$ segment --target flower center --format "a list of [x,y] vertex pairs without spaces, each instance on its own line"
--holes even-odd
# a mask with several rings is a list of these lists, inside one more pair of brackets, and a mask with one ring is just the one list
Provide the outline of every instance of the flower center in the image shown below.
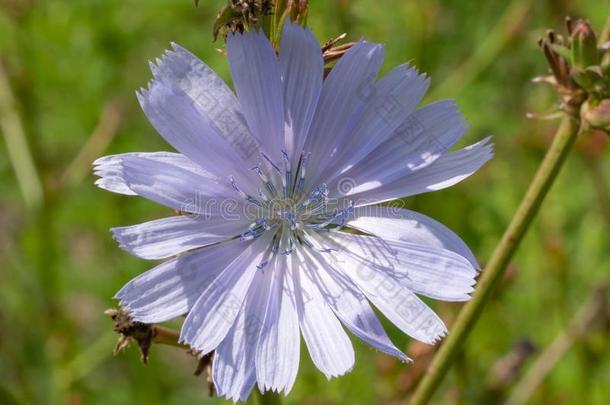
[[[288,155],[283,150],[281,165],[276,165],[265,153],[261,156],[267,164],[267,171],[259,164],[251,169],[258,176],[260,185],[256,197],[245,193],[238,186],[233,178],[231,178],[232,186],[240,196],[256,208],[256,220],[239,236],[242,241],[253,240],[268,232],[272,237],[269,257],[278,253],[289,255],[299,246],[303,245],[322,252],[332,252],[332,248],[324,247],[317,236],[318,232],[327,232],[331,229],[343,226],[353,210],[353,203],[349,202],[347,206],[341,207],[338,200],[329,199],[326,183],[313,187],[310,192],[305,191],[307,166],[309,154],[301,153],[297,167],[293,174]],[[268,259],[258,266],[262,269],[268,263]]]

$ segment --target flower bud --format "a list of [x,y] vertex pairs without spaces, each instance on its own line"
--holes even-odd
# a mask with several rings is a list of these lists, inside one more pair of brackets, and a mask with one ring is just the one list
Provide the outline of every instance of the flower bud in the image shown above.
[[599,58],[596,35],[587,21],[583,20],[578,20],[574,26],[571,36],[572,42],[572,66],[583,70],[589,66],[596,65],[599,63]]
[[610,126],[610,99],[604,99],[598,102],[592,102],[591,100],[587,100],[581,107],[581,118],[585,121],[589,123],[592,127],[600,129],[604,129]]

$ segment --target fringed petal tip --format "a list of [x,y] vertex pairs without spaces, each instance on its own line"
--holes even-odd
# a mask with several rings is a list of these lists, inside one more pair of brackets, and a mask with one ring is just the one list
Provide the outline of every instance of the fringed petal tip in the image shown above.
[[139,254],[137,250],[138,246],[134,246],[134,243],[130,243],[123,240],[120,232],[125,229],[130,227],[114,227],[110,229],[113,240],[116,242],[120,249],[135,256],[145,259],[156,259],[153,257],[148,257],[145,255]]
[[293,386],[287,386],[283,388],[281,388],[275,387],[269,384],[264,384],[258,381],[257,382],[256,387],[263,394],[267,392],[275,393],[279,395],[282,395],[287,396],[291,390]]
[[110,229],[111,234],[114,241],[116,242],[120,249],[128,253],[134,254],[135,256],[139,256],[138,255],[134,253],[132,248],[127,244],[122,242],[120,237],[121,236],[117,234],[119,227],[115,227]]
[[435,345],[445,338],[448,334],[449,333],[447,329],[444,329],[443,331],[439,333],[436,337],[434,337],[431,344],[434,345]]
[[204,64],[195,55],[185,48],[174,42],[170,42],[170,49],[164,50],[162,56],[155,58],[154,62],[149,60],[149,66],[153,75],[156,80],[162,80],[163,72],[172,71],[183,74],[179,76],[187,76],[191,70],[203,69],[197,66],[198,63]]
[[431,77],[425,72],[421,72],[418,67],[412,64],[412,61],[409,61],[399,66],[395,69],[399,69],[405,72],[403,74],[409,78],[415,76],[416,76],[421,80],[423,84],[426,89],[428,88],[431,82]]
[[94,174],[98,175],[98,173],[103,173],[109,170],[114,169],[120,169],[121,165],[121,154],[115,155],[109,155],[101,157],[92,162],[93,170],[94,170]]
[[147,84],[146,87],[142,87],[139,89],[135,91],[135,94],[137,99],[141,106],[142,105],[143,105],[148,97],[154,83],[154,80],[150,80]]
[[109,155],[97,159],[92,163],[93,167],[93,174],[99,178],[93,183],[97,186],[102,189],[112,192],[125,195],[136,195],[125,182],[123,172],[122,160],[121,155]]

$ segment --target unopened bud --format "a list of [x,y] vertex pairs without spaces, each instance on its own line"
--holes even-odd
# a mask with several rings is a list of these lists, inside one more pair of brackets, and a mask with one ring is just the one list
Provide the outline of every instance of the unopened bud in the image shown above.
[[607,129],[610,125],[610,99],[605,99],[598,102],[593,102],[589,100],[584,103],[581,108],[581,118],[585,121],[589,123],[592,127],[600,129]]
[[587,67],[599,64],[599,54],[597,48],[597,41],[596,36],[589,23],[584,20],[578,20],[574,26],[571,37],[572,41],[572,63],[573,67],[584,70]]

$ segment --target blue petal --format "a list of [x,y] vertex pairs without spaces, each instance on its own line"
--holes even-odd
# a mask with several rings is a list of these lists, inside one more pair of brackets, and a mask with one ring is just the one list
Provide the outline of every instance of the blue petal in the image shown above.
[[375,83],[368,101],[357,124],[350,132],[344,133],[337,140],[339,148],[331,163],[319,177],[328,182],[336,176],[345,172],[350,168],[358,165],[366,158],[364,165],[372,158],[374,159],[379,155],[378,151],[371,153],[378,146],[393,135],[408,116],[412,114],[428,88],[429,80],[425,75],[418,74],[417,70],[406,65],[402,65],[394,69]]
[[254,360],[257,346],[258,337],[262,327],[264,312],[272,277],[272,272],[258,272],[255,276],[239,314],[231,329],[215,351],[213,363],[213,380],[219,396],[223,396],[234,401],[240,400],[245,402],[256,382],[255,364]]
[[163,263],[129,281],[115,296],[136,321],[147,323],[162,322],[181,316],[189,312],[202,293],[217,278],[220,273],[243,249],[243,244],[233,243],[220,246],[215,246],[181,256]]
[[[151,123],[169,144],[205,170],[226,181],[230,175],[234,176],[240,184],[247,185],[251,175],[249,168],[237,152],[224,137],[217,133],[209,118],[199,105],[180,88],[163,81],[155,80],[150,86],[149,90],[141,90],[138,94],[138,100]],[[249,189],[245,192],[252,194],[256,191]]]
[[347,221],[346,225],[374,235],[383,239],[398,240],[423,245],[427,245],[450,250],[468,259],[477,270],[479,266],[472,252],[459,236],[439,222],[425,215],[410,210],[393,207],[375,205],[356,208],[353,213],[353,218]]
[[295,168],[306,140],[321,91],[323,75],[323,62],[320,45],[310,31],[295,23],[287,22],[284,26],[283,30],[279,57],[282,74],[285,110],[286,151],[292,159],[292,164]]
[[376,349],[405,361],[411,360],[391,342],[379,320],[366,299],[360,292],[358,288],[350,279],[343,276],[335,269],[331,262],[326,259],[323,254],[311,252],[311,259],[313,266],[307,274],[314,282],[330,307],[345,326],[359,338]]
[[309,178],[317,178],[319,173],[328,165],[332,156],[337,153],[341,145],[336,143],[345,134],[349,134],[358,121],[364,107],[374,91],[374,82],[383,60],[383,48],[379,45],[360,41],[341,57],[324,82],[318,105],[310,131],[309,135],[305,143],[305,150],[311,153]]
[[280,65],[274,49],[262,31],[254,30],[240,34],[230,34],[227,39],[227,50],[233,81],[240,104],[241,110],[245,117],[251,132],[258,141],[263,151],[275,161],[280,161],[281,152],[284,148],[284,107]]
[[339,268],[345,277],[349,277],[383,314],[406,334],[425,343],[434,343],[446,333],[446,328],[440,318],[414,294],[419,293],[436,299],[466,300],[475,282],[476,271],[466,259],[452,251],[400,241],[386,241],[373,237],[334,232],[327,237],[339,244],[339,255],[342,262]]
[[[466,301],[470,299],[470,295],[476,282],[477,270],[466,258],[450,250],[433,246],[392,239],[386,240],[368,236],[357,236],[339,232],[332,236],[342,242],[344,247],[350,254],[352,259],[359,261],[360,270],[355,272],[357,283],[370,277],[376,279],[375,273],[384,273],[380,275],[386,277],[415,293],[445,301]],[[369,286],[376,284],[372,282]]]
[[300,351],[300,337],[299,324],[294,299],[295,295],[289,267],[292,263],[291,256],[280,255],[269,272],[274,275],[269,296],[264,315],[264,319],[256,350],[256,372],[259,389],[263,391],[271,390],[276,391],[282,391],[287,394],[292,388],[298,371]]
[[[296,307],[298,312],[302,334],[312,360],[318,369],[324,373],[327,378],[343,375],[353,367],[354,361],[354,352],[351,342],[334,313],[326,303],[320,292],[310,278],[302,273],[302,264],[298,266],[293,265],[293,272],[294,288],[296,299]],[[299,263],[303,263],[305,259],[299,257]],[[291,255],[292,260],[297,260],[295,255]]]
[[176,87],[182,90],[194,103],[200,113],[206,116],[212,129],[227,140],[236,150],[244,161],[250,161],[258,156],[258,148],[255,140],[250,133],[239,109],[239,103],[231,90],[217,74],[203,62],[187,50],[176,44],[172,44],[173,50],[167,50],[161,59],[157,59],[155,64],[151,64],[151,69],[156,80],[166,83],[170,87]]
[[190,311],[182,326],[180,340],[203,354],[208,353],[216,348],[226,336],[236,319],[255,274],[260,271],[257,266],[261,263],[270,241],[270,237],[262,236],[249,245],[242,245],[244,249],[220,274],[214,281],[201,295]]
[[131,226],[111,228],[113,235],[119,244],[121,248],[136,256],[146,259],[163,259],[193,249],[234,238],[242,233],[248,226],[251,221],[244,217],[240,220],[230,220],[221,215],[212,217],[198,216],[189,216],[181,215],[147,222]]
[[[220,215],[223,208],[221,203],[236,195],[235,191],[225,182],[221,182],[185,157],[179,154],[163,152],[154,153],[130,153],[103,157],[94,162],[95,174],[102,177],[95,183],[101,187],[117,193],[141,196],[176,210],[202,215],[206,217]],[[244,212],[236,202],[232,214]]]
[[94,174],[100,178],[94,183],[102,188],[112,192],[127,195],[138,195],[129,186],[126,182],[123,170],[123,162],[130,159],[144,159],[148,165],[158,161],[162,166],[169,165],[184,169],[197,175],[207,178],[212,178],[213,176],[206,172],[183,155],[177,153],[165,152],[153,152],[149,153],[145,152],[133,152],[124,154],[110,155],[99,158],[93,162],[94,170]]
[[[377,143],[378,146],[369,152],[365,159],[359,161],[352,159],[353,164],[343,166],[333,174],[336,182],[344,178],[353,179],[354,183],[360,184],[376,181],[384,184],[430,165],[444,153],[463,135],[467,128],[453,101],[448,100],[427,105],[411,114],[402,117],[399,125],[384,142]],[[327,180],[328,184],[332,186],[333,182]]]
[[455,152],[443,154],[431,164],[413,172],[406,170],[404,175],[394,180],[385,183],[383,177],[369,180],[363,183],[359,181],[356,175],[350,178],[357,185],[345,194],[345,198],[356,202],[357,206],[370,205],[437,190],[449,187],[465,179],[474,173],[484,164],[493,157],[492,146],[489,142],[490,138],[486,139]]

